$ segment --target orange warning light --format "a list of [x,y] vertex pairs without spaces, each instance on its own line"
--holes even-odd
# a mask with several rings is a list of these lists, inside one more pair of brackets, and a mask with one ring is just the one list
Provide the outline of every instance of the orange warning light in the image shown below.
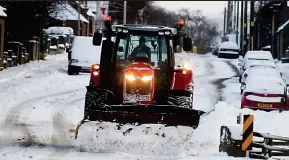
[[105,21],[111,21],[111,16],[106,16]]
[[185,22],[183,21],[185,20],[181,19],[178,21],[178,25],[181,26],[183,26]]

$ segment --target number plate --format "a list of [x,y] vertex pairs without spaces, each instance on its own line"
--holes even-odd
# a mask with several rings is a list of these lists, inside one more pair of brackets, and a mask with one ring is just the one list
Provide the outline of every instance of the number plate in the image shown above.
[[258,103],[258,107],[265,108],[272,108],[272,104]]
[[151,99],[150,95],[141,95],[129,94],[125,94],[125,95],[124,99],[128,101],[150,101],[151,100],[150,97]]

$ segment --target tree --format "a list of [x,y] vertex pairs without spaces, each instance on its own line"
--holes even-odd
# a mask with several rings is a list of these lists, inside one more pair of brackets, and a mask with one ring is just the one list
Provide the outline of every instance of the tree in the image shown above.
[[0,5],[6,8],[7,17],[6,21],[5,30],[6,36],[5,34],[5,39],[9,41],[15,41],[24,42],[33,38],[33,36],[39,36],[43,30],[43,27],[48,24],[47,23],[49,18],[49,8],[51,8],[55,2],[51,1],[0,1]]

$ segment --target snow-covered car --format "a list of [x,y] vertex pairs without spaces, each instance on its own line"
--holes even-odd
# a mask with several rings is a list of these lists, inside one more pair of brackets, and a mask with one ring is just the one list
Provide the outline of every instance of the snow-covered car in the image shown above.
[[68,66],[68,75],[79,74],[79,72],[90,72],[90,69],[92,65],[99,62],[101,51],[101,46],[94,46],[92,43],[92,37],[78,36],[77,35],[74,39],[71,50],[71,53]]
[[254,66],[249,68],[244,72],[243,76],[242,74],[241,83],[246,83],[247,78],[252,76],[257,77],[258,75],[258,77],[262,76],[269,77],[282,78],[282,74],[274,68],[273,68],[269,66]]
[[234,42],[226,41],[228,42],[224,42],[220,44],[218,51],[218,57],[220,58],[224,56],[225,54],[228,57],[239,58],[239,53],[240,49],[238,45]]
[[212,51],[213,56],[214,55],[218,55],[218,51],[220,46],[220,44],[216,44],[218,45],[213,46]]
[[238,65],[240,66],[239,78],[239,82],[241,82],[241,78],[246,69],[251,66],[251,64],[257,61],[263,61],[263,64],[266,61],[273,62],[270,64],[275,63],[276,63],[273,58],[271,52],[267,51],[264,51],[256,50],[254,51],[248,51],[244,57],[243,59],[239,59],[239,61]]
[[259,109],[266,110],[278,110],[282,107],[281,98],[284,97],[285,85],[285,84],[282,78],[255,77],[251,77],[247,79],[246,84],[242,83],[241,89],[245,90],[244,91],[242,95],[241,104],[241,108]]

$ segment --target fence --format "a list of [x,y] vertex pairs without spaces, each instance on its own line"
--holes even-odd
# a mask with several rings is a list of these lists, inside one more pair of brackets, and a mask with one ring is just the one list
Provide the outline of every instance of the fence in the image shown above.
[[[219,152],[226,152],[229,156],[240,157],[246,157],[263,159],[267,159],[272,157],[289,156],[289,138],[263,133],[256,132],[252,132],[252,137],[250,137],[251,133],[250,122],[246,121],[248,115],[244,115],[244,119],[243,126],[243,132],[240,131],[240,135],[236,134],[236,129],[231,126],[221,126]],[[248,116],[253,116],[252,114]],[[235,129],[234,133],[232,131]],[[253,120],[252,125],[253,127]]]

